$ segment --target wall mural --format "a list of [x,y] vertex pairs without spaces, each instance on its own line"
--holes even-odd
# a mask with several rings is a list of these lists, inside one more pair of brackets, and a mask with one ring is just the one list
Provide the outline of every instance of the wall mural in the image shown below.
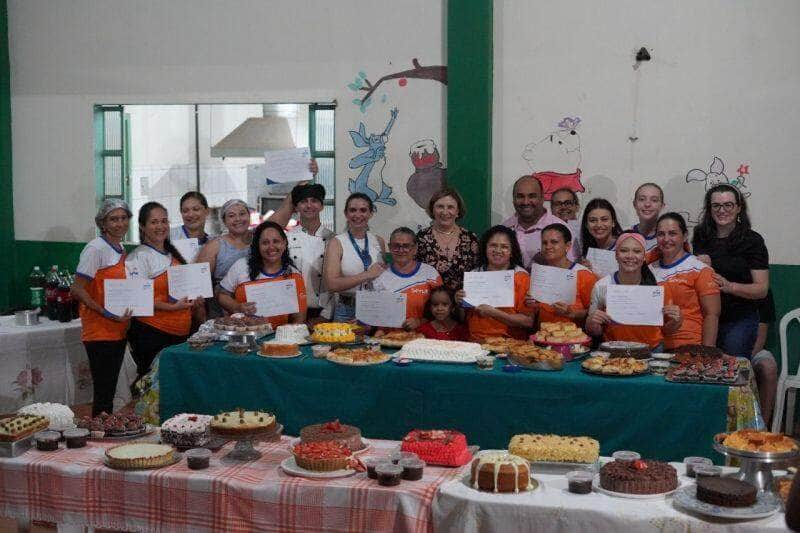
[[749,165],[740,164],[737,177],[731,180],[725,173],[725,166],[723,161],[715,155],[707,173],[705,170],[696,168],[689,171],[686,175],[686,182],[689,183],[696,181],[704,182],[706,191],[717,184],[727,184],[736,187],[745,198],[752,194],[748,191],[744,191],[747,187],[745,183],[747,174],[749,176]]
[[[389,135],[398,114],[398,108],[393,108],[390,112],[390,118],[383,132],[379,134],[367,134],[365,124],[361,122],[357,131],[350,130],[349,134],[356,148],[366,148],[366,150],[352,158],[348,164],[351,169],[361,168],[359,175],[349,181],[349,193],[357,192],[367,194],[374,202],[394,206],[398,201],[392,197],[392,188],[386,182],[383,173],[387,163],[386,156],[386,146],[389,139]],[[380,162],[382,163],[377,173],[373,173],[374,168]]]
[[431,139],[424,139],[416,142],[410,147],[409,156],[414,167],[414,172],[409,178],[406,185],[409,196],[423,209],[427,209],[431,196],[446,186],[446,176],[447,170],[440,161],[440,155],[436,143]]
[[[397,79],[399,87],[406,87],[409,79],[423,79],[437,81],[447,86],[447,67],[439,65],[433,66],[422,66],[416,57],[412,61],[413,68],[384,75],[379,78],[374,84],[369,81],[365,72],[361,70],[352,83],[346,86],[352,91],[358,93],[364,92],[363,96],[353,99],[352,103],[359,107],[360,111],[364,114],[372,102],[372,98],[376,90],[384,83],[391,80]],[[384,93],[381,97],[382,104],[386,102],[387,98]]]
[[568,188],[576,192],[584,192],[585,188],[580,180],[581,174],[581,141],[577,129],[581,122],[579,117],[566,117],[557,124],[558,129],[550,132],[541,139],[526,146],[522,154],[533,174],[541,182],[545,199],[550,200],[552,193],[561,188]]

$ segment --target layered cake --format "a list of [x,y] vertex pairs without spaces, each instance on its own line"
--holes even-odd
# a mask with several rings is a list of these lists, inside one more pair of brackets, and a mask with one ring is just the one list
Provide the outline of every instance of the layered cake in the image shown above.
[[173,448],[169,445],[148,443],[131,443],[111,448],[106,451],[106,457],[108,465],[114,468],[125,469],[156,468],[168,465],[173,462],[175,457]]
[[50,421],[45,416],[30,414],[18,414],[18,415],[0,420],[0,442],[10,442],[18,440],[49,427]]
[[792,439],[786,435],[751,429],[744,429],[725,435],[724,433],[719,437],[724,437],[722,444],[727,447],[733,448],[739,450],[755,452],[770,452],[775,453],[790,452],[798,449],[797,443]]
[[651,350],[649,346],[644,343],[624,341],[607,341],[600,344],[600,350],[609,353],[611,358],[623,358],[646,359],[650,357]]
[[279,326],[276,329],[274,340],[276,342],[287,344],[302,344],[308,342],[308,338],[310,334],[308,327],[304,324],[288,324]]
[[361,450],[366,447],[361,438],[361,432],[359,428],[353,426],[341,424],[337,418],[336,420],[320,424],[315,424],[307,426],[301,429],[300,434],[301,443],[332,441],[345,445],[353,452]]
[[467,447],[467,442],[464,434],[453,430],[424,430],[414,429],[403,438],[400,450],[414,453],[428,464],[447,466],[461,466],[467,463],[473,458]]
[[299,345],[296,343],[285,343],[274,339],[273,341],[263,342],[259,350],[259,355],[270,357],[289,357],[296,356],[299,352]]
[[202,446],[208,443],[210,439],[210,425],[212,417],[208,415],[194,414],[183,413],[175,416],[164,422],[161,427],[161,438],[163,443],[170,444],[180,447],[191,447]]
[[322,472],[341,470],[347,468],[350,464],[352,453],[350,449],[342,444],[335,441],[323,441],[321,442],[314,442],[297,444],[292,449],[296,464],[300,467],[308,470]]
[[520,434],[512,437],[508,447],[509,453],[520,456],[530,461],[573,462],[590,464],[596,462],[599,456],[599,441],[588,437],[576,437],[552,435],[526,434]]
[[449,341],[429,339],[417,339],[406,343],[399,352],[399,356],[409,359],[415,360],[437,362],[451,362],[474,363],[479,355],[483,355],[485,351],[480,344],[468,342],[456,341]]
[[530,488],[530,469],[528,461],[521,457],[505,452],[483,452],[472,461],[470,483],[474,489],[496,492],[512,492],[516,493]]
[[615,461],[608,462],[600,468],[600,486],[609,491],[628,494],[660,494],[675,490],[678,486],[677,472],[674,467],[666,463],[653,460],[643,460],[639,459],[631,462]]
[[43,416],[49,420],[50,424],[50,428],[59,429],[74,428],[74,412],[68,406],[56,403],[35,403],[23,407],[18,410],[18,414],[29,414]]
[[275,428],[276,424],[276,417],[268,412],[254,411],[246,411],[242,408],[235,411],[223,412],[215,415],[211,421],[210,427],[215,432],[222,435],[233,437],[241,436],[253,433],[266,433]]
[[746,482],[727,477],[702,477],[697,480],[696,496],[698,500],[709,504],[727,507],[748,507],[755,504],[757,499],[757,491],[756,487]]
[[320,343],[350,343],[355,342],[356,338],[353,324],[332,322],[318,324],[314,326],[314,331],[312,335],[312,341]]

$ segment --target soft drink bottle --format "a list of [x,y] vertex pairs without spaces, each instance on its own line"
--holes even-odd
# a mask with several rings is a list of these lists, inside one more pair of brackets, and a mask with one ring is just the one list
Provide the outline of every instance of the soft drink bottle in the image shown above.
[[51,320],[57,320],[57,293],[59,282],[58,269],[58,265],[53,265],[46,278],[45,291],[45,301],[47,318]]
[[41,271],[39,266],[34,266],[34,267],[29,277],[30,301],[30,305],[32,309],[43,308],[45,303],[44,296],[45,274]]
[[72,301],[70,292],[70,288],[67,275],[61,275],[59,281],[57,292],[57,318],[59,322],[70,322],[72,318]]

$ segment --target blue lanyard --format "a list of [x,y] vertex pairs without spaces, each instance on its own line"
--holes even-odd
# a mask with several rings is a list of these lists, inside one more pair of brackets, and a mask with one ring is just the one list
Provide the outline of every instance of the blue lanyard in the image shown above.
[[348,229],[348,235],[351,242],[357,254],[361,260],[363,265],[364,271],[367,271],[372,262],[372,258],[369,252],[368,232],[365,235],[365,241],[363,250],[359,247],[355,239],[350,231]]

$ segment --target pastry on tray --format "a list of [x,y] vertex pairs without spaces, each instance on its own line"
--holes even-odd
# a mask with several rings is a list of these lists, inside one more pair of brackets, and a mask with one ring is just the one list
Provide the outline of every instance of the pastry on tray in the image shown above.
[[338,348],[330,352],[327,356],[328,360],[338,363],[352,365],[365,365],[382,363],[389,360],[389,356],[381,351],[372,350],[371,348]]
[[678,351],[673,361],[679,363],[669,368],[666,375],[668,380],[679,382],[716,382],[726,384],[734,383],[738,377],[739,367],[739,362],[735,357],[724,354],[716,355],[709,355],[693,354],[686,351]]
[[103,412],[95,417],[84,416],[77,421],[77,427],[88,429],[94,438],[111,437],[125,437],[140,434],[146,430],[146,426],[142,417],[132,413],[128,414],[110,414]]
[[314,326],[313,334],[311,335],[312,341],[319,343],[352,343],[356,341],[355,327],[353,324],[345,323],[331,322],[318,324]]
[[274,429],[276,425],[276,416],[267,412],[239,409],[238,410],[220,413],[214,416],[210,424],[212,431],[221,435],[233,437],[256,433],[266,433]]
[[346,469],[351,464],[352,452],[347,446],[335,441],[318,441],[320,442],[301,443],[294,446],[292,450],[297,466],[309,470],[319,472],[326,472]]
[[481,346],[484,350],[486,350],[497,353],[508,353],[514,346],[529,344],[524,341],[506,337],[487,337],[483,339]]
[[747,482],[732,478],[726,477],[707,477],[705,476],[697,479],[696,497],[700,501],[714,505],[725,507],[748,507],[754,505],[757,499],[757,490],[755,486]]
[[588,437],[576,437],[552,435],[528,434],[519,434],[513,436],[508,446],[509,453],[520,456],[531,461],[566,462],[585,463],[590,464],[596,462],[599,456],[599,441]]
[[678,486],[678,481],[676,469],[667,463],[653,460],[643,460],[639,459],[634,461],[611,461],[602,466],[600,470],[600,486],[609,491],[620,493],[642,495],[666,493],[675,490]]
[[508,353],[514,362],[524,365],[530,365],[543,364],[553,369],[562,369],[565,360],[561,354],[551,349],[537,346],[529,343],[520,343],[511,347]]
[[39,431],[47,428],[50,424],[49,419],[41,415],[27,414],[19,414],[14,416],[0,420],[0,442],[11,442],[19,440]]
[[467,447],[467,440],[463,433],[452,430],[425,430],[415,429],[408,433],[401,442],[401,450],[403,451],[415,453],[428,464],[444,466],[460,466],[469,462],[473,458]]
[[533,339],[540,343],[563,344],[578,344],[590,341],[590,339],[577,325],[571,322],[542,322],[540,328]]
[[354,426],[341,424],[337,418],[336,420],[320,424],[315,424],[303,427],[300,431],[300,443],[307,443],[314,442],[333,441],[345,445],[352,451],[358,451],[365,448],[360,429]]
[[720,434],[716,437],[718,442],[727,447],[743,451],[781,453],[790,452],[798,449],[798,444],[792,439],[786,435],[751,429],[744,429],[727,434]]
[[500,451],[487,451],[479,454],[472,462],[470,476],[470,485],[475,489],[500,493],[518,492],[529,489],[531,484],[529,463],[526,459],[512,454]]
[[379,341],[382,346],[387,347],[401,347],[412,340],[425,338],[423,334],[411,331],[392,331],[388,332],[378,331],[374,336],[375,339]]
[[588,372],[606,375],[626,376],[642,374],[648,372],[648,365],[646,361],[633,358],[608,358],[607,357],[592,357],[582,362],[582,368]]
[[136,442],[136,443],[125,444],[108,449],[105,454],[108,465],[114,468],[127,469],[156,468],[172,464],[175,459],[174,450],[170,445],[149,443]]
[[268,318],[264,317],[246,316],[242,314],[236,314],[226,317],[221,317],[214,320],[214,329],[221,331],[231,331],[239,333],[260,333],[264,334],[270,332],[272,329]]

